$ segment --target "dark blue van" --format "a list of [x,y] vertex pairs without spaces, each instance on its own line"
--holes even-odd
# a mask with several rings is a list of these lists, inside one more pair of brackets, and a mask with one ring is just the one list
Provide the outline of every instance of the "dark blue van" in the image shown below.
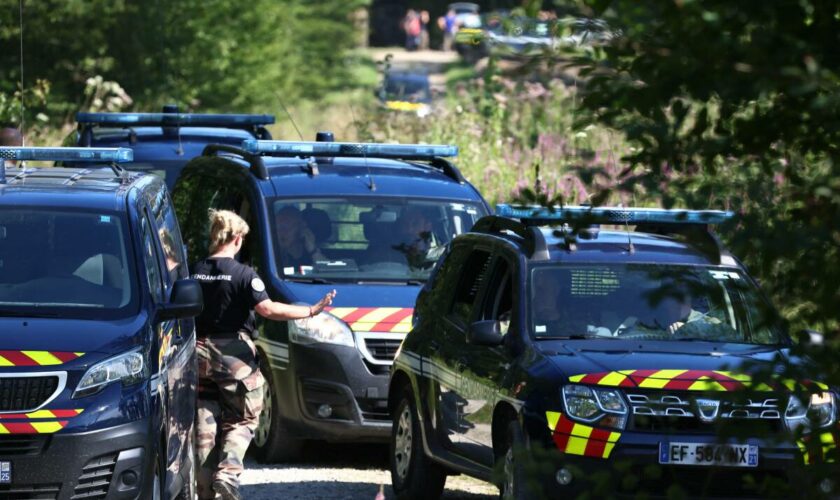
[[171,191],[184,165],[191,159],[201,154],[207,144],[223,144],[239,146],[245,139],[271,139],[271,134],[265,127],[275,123],[274,115],[232,114],[201,114],[179,113],[176,105],[166,105],[161,113],[76,113],[77,129],[68,141],[73,145],[88,147],[118,147],[131,148],[134,152],[134,161],[122,164],[127,170],[153,173],[164,178],[167,188]]
[[240,148],[210,145],[203,156],[187,164],[174,190],[175,205],[191,255],[199,259],[207,253],[207,216],[209,208],[234,210],[247,221],[251,229],[239,258],[257,269],[274,301],[314,303],[332,288],[339,292],[331,308],[313,318],[289,322],[264,321],[260,323],[258,345],[264,374],[270,386],[254,443],[258,457],[266,461],[294,459],[304,440],[387,441],[391,426],[387,405],[388,374],[399,345],[411,326],[416,296],[448,242],[456,235],[469,231],[475,221],[489,213],[489,207],[478,192],[446,157],[457,155],[457,147],[401,144],[353,144],[332,142],[330,133],[319,133],[320,142],[248,141]]
[[[0,157],[13,165],[0,165],[0,498],[113,499],[194,498],[194,426],[197,374],[195,363],[195,332],[193,318],[203,308],[200,285],[190,279],[180,231],[166,187],[158,177],[125,171],[116,162],[131,161],[131,150],[96,148],[0,148]],[[110,166],[78,168],[32,168],[23,161],[112,162]]]

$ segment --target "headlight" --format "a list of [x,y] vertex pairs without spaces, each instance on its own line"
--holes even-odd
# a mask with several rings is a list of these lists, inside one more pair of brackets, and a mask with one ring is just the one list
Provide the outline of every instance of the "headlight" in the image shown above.
[[136,384],[145,378],[145,363],[142,351],[139,349],[108,359],[89,368],[77,386],[72,397],[77,398],[91,395],[97,393],[110,383],[119,381],[126,385]]
[[807,409],[797,396],[791,396],[785,413],[785,417],[791,430],[795,430],[802,425],[808,424],[813,427],[820,428],[824,428],[832,426],[835,422],[836,418],[835,397],[832,392],[811,393],[809,404]]
[[322,312],[313,317],[295,320],[289,323],[289,335],[290,341],[300,344],[326,343],[354,347],[354,342],[352,332],[345,323],[329,313]]
[[628,413],[628,408],[618,390],[612,389],[596,388],[580,385],[571,384],[563,387],[562,395],[567,415],[571,418],[580,421],[606,427],[621,429],[625,426]]

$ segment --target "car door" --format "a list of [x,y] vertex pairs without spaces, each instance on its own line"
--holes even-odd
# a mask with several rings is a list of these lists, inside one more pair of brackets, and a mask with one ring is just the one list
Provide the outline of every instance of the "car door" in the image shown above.
[[491,260],[491,253],[489,249],[479,247],[471,250],[460,270],[460,275],[447,312],[441,322],[441,329],[446,341],[439,348],[439,354],[437,362],[434,366],[440,389],[439,399],[440,403],[441,428],[447,436],[449,445],[457,450],[471,446],[466,437],[468,426],[472,424],[464,419],[464,414],[470,402],[465,396],[469,396],[469,391],[465,390],[462,370],[464,366],[464,354],[467,347],[465,334],[467,326],[474,320],[477,303],[487,277]]
[[[464,440],[460,449],[465,457],[491,467],[494,461],[492,437],[492,417],[495,406],[503,394],[505,378],[513,361],[511,352],[507,347],[507,341],[499,345],[493,346],[474,345],[466,342],[461,352],[460,365],[461,382],[459,386],[459,393],[466,402],[461,414],[463,420]],[[510,331],[510,325],[516,323],[512,321],[518,311],[514,311],[514,267],[510,261],[500,255],[493,259],[488,272],[488,277],[478,299],[474,321],[495,321],[499,323],[499,330],[504,336],[517,334]]]
[[[194,451],[185,443],[193,443],[193,423],[196,410],[197,374],[195,351],[195,327],[194,318],[185,318],[174,321],[171,332],[165,331],[158,356],[162,375],[167,386],[168,430],[167,463],[173,473],[179,473],[183,464],[192,464],[189,454]],[[172,204],[167,192],[161,187],[151,204],[158,247],[162,259],[158,259],[162,266],[162,278],[165,300],[169,300],[175,280],[187,278],[189,274],[183,242]]]

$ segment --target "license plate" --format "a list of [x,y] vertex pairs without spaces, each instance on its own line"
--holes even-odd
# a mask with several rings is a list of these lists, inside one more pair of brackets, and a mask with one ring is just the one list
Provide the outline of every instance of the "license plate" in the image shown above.
[[728,444],[712,444],[677,442],[659,442],[659,464],[668,464],[705,466],[758,467],[758,446],[754,445]]
[[0,484],[11,484],[11,462],[7,461],[0,461]]

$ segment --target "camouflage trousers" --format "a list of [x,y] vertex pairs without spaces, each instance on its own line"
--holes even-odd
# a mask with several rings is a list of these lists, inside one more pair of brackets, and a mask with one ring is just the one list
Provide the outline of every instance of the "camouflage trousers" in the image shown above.
[[199,378],[199,394],[196,423],[197,429],[197,476],[199,499],[211,499],[215,497],[212,487],[213,480],[220,480],[238,487],[240,474],[244,471],[243,460],[254,434],[262,408],[264,379],[260,373],[255,345],[247,334],[240,334],[238,338],[197,339],[197,351]]

